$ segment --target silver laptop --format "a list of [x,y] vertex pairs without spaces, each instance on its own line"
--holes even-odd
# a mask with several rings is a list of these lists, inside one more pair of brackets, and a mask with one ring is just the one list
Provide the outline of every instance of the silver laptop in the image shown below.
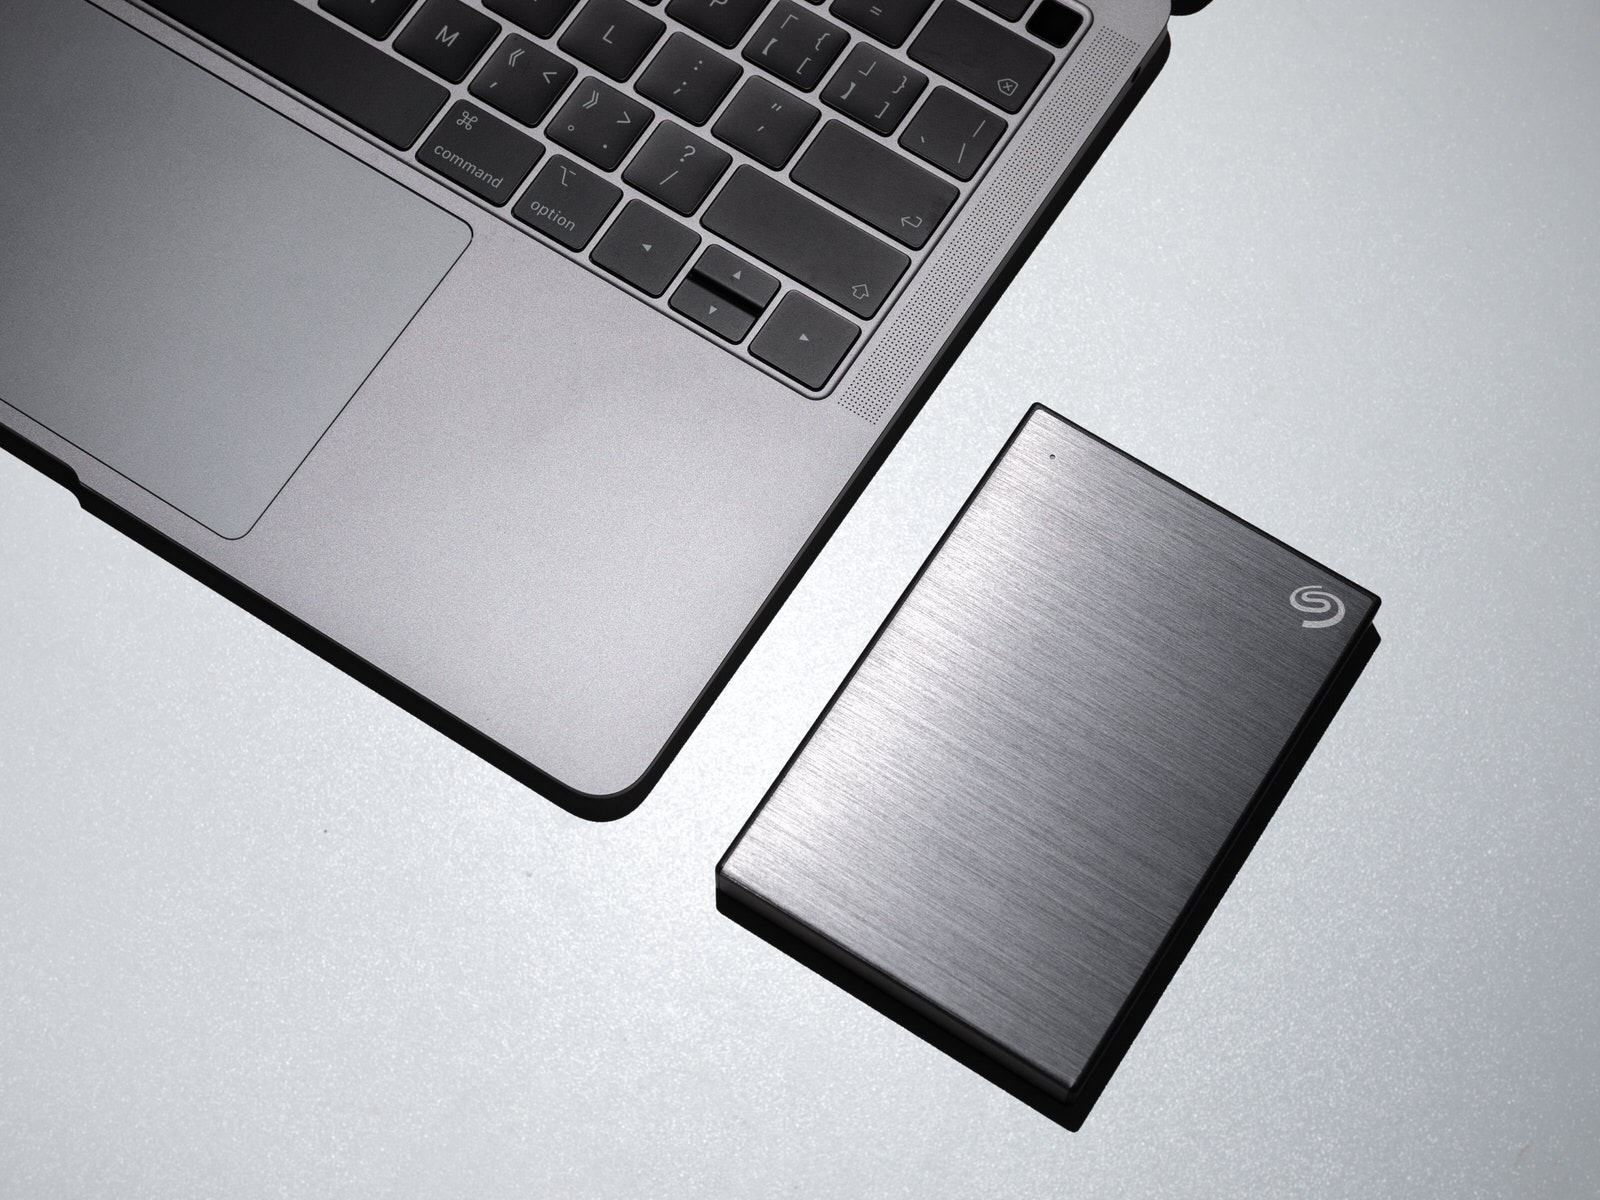
[[74,490],[87,507],[574,812],[609,819],[636,806],[1070,191],[1074,181],[1165,59],[1166,0],[0,0],[0,111],[9,140],[0,178],[0,441]]

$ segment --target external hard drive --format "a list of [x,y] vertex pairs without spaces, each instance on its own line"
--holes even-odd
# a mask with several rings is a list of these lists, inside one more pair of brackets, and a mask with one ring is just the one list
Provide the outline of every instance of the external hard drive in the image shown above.
[[1033,408],[717,868],[720,908],[1062,1124],[1077,1128],[1374,648],[1376,597],[1041,407]]

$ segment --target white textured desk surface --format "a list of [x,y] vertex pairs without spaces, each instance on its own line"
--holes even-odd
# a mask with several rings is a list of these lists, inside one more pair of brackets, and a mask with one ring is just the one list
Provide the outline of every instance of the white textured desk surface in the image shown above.
[[[615,826],[589,826],[563,814],[105,527],[22,463],[0,458],[0,1197],[842,1197],[1591,1196],[1600,1193],[1600,803],[1597,799],[1600,455],[1600,8],[1587,0],[1219,1],[1176,27],[1168,69],[645,807]],[[1385,643],[1080,1134],[1062,1131],[716,914],[712,866],[1017,419],[1041,400],[1382,594]]]

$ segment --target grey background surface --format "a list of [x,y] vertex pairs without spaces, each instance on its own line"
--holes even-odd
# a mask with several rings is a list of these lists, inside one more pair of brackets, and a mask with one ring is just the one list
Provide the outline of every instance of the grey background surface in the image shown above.
[[[1600,1195],[1600,804],[1595,791],[1599,252],[1594,216],[1600,173],[1600,9],[1585,2],[1219,0],[1176,27],[1171,65],[643,809],[611,827],[571,819],[80,512],[67,493],[8,457],[0,475],[0,1196],[1544,1196]],[[1383,646],[1080,1133],[1067,1134],[722,919],[712,908],[712,865],[1011,429],[1040,400],[1383,595]]]

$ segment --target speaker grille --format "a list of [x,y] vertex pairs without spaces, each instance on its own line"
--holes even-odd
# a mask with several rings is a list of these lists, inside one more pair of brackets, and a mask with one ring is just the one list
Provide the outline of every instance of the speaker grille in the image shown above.
[[1103,27],[1092,36],[1060,90],[1040,109],[1008,156],[1008,163],[907,293],[899,313],[885,330],[837,403],[875,425],[924,368],[931,351],[947,333],[956,315],[969,301],[973,288],[996,266],[999,256],[1048,187],[1060,177],[1078,143],[1134,61],[1139,44],[1114,31]]

